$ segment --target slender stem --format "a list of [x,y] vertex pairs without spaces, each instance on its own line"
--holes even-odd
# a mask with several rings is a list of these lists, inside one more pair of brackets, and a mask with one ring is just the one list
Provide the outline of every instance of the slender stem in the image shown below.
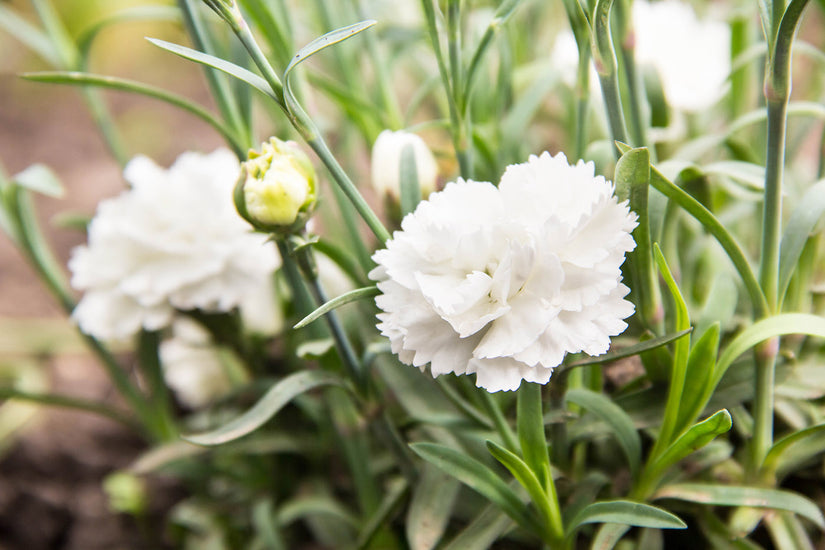
[[[317,307],[327,302],[328,298],[319,280],[317,267],[312,254],[312,249],[308,246],[297,248],[289,241],[278,240],[278,245],[282,255],[286,253],[295,259],[298,266],[305,279],[309,284],[309,288],[315,300]],[[324,317],[335,342],[339,354],[346,370],[353,381],[363,388],[364,384],[362,369],[356,354],[335,311],[326,312]]]
[[[597,0],[593,19],[592,44],[592,50],[594,61],[599,77],[605,104],[608,115],[608,120],[613,140],[627,143],[626,128],[619,90],[617,63],[610,27],[610,14],[613,0]],[[620,153],[616,149],[616,156],[619,157]]]
[[435,16],[435,9],[433,5],[433,0],[421,0],[424,9],[427,22],[427,26],[433,48],[435,53],[441,79],[446,91],[454,147],[462,176],[470,174],[470,163],[467,157],[466,136],[462,137],[462,133],[466,132],[466,128],[462,122],[461,111],[456,101],[457,93],[454,88],[459,84],[452,81],[441,48]]
[[750,474],[756,475],[761,467],[763,461],[773,443],[773,428],[775,373],[776,362],[779,346],[779,338],[773,338],[761,344],[755,348],[755,401],[753,413],[754,421],[754,431],[751,443],[748,470]]
[[589,104],[590,68],[590,48],[579,48],[579,55],[575,93],[576,99],[576,126],[575,143],[573,153],[573,160],[583,159],[586,153],[587,139],[587,131]]
[[782,190],[785,150],[787,111],[787,100],[768,100],[768,137],[765,188],[763,204],[763,224],[760,272],[760,285],[764,293],[770,309],[775,311],[778,300],[779,251],[781,238],[781,224]]
[[491,394],[484,390],[478,391],[481,396],[482,403],[495,427],[502,439],[506,448],[513,452],[518,452],[519,444],[516,435],[504,416],[499,405],[494,399]]
[[307,143],[316,153],[325,165],[340,188],[347,196],[370,229],[383,245],[390,239],[391,235],[357,189],[346,173],[334,157],[321,136],[317,133],[305,135]]

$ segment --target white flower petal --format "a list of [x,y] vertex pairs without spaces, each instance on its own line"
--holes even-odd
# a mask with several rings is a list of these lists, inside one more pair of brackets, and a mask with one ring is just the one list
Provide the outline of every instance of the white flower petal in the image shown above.
[[273,248],[265,245],[265,236],[252,233],[249,225],[236,213],[232,200],[232,190],[239,172],[239,162],[229,150],[218,150],[211,154],[185,153],[167,171],[145,157],[136,157],[126,167],[123,174],[133,188],[118,196],[101,202],[89,229],[88,245],[75,248],[69,263],[73,287],[86,292],[73,315],[84,331],[102,339],[127,337],[143,328],[157,330],[169,324],[173,309],[202,309],[210,311],[228,311],[249,302],[249,296],[270,279],[280,260]]
[[572,167],[563,155],[541,154],[520,165],[508,167],[498,188],[488,183],[465,181],[450,183],[403,220],[401,229],[373,258],[379,266],[369,273],[382,293],[376,299],[380,329],[401,361],[421,368],[429,362],[432,374],[477,374],[477,384],[489,391],[515,390],[523,380],[545,384],[567,353],[603,353],[612,337],[626,328],[623,319],[633,313],[633,305],[624,299],[628,289],[620,282],[624,254],[636,246],[629,232],[636,226],[635,215],[613,197],[613,184],[594,174],[593,164],[580,162]]

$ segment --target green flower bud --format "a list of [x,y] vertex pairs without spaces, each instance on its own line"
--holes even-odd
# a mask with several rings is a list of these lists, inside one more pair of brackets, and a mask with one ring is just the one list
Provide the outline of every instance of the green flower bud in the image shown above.
[[241,164],[241,174],[235,188],[234,199],[239,214],[256,228],[263,231],[287,234],[295,232],[303,228],[314,210],[317,200],[315,171],[308,157],[303,153],[295,142],[285,142],[273,137],[269,142],[263,143],[260,152],[250,150],[247,161]]
[[134,474],[124,471],[116,471],[105,478],[103,484],[103,488],[109,499],[109,506],[116,512],[138,515],[142,514],[146,510],[148,502],[147,490],[143,480]]

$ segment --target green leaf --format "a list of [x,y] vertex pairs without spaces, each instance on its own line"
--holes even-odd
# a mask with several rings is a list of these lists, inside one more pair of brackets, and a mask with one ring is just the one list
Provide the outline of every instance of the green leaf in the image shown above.
[[540,513],[542,520],[540,524],[547,530],[541,532],[547,541],[554,537],[561,538],[563,534],[563,527],[560,516],[557,512],[557,507],[553,510],[554,503],[549,502],[548,493],[529,466],[515,454],[492,441],[487,440],[487,447],[492,456],[508,469],[516,479],[527,491]]
[[825,518],[816,503],[796,493],[782,490],[752,487],[691,483],[668,485],[656,492],[654,498],[670,498],[697,503],[726,506],[767,508],[792,512],[810,520],[822,529],[825,529]]
[[[681,396],[685,383],[690,344],[689,336],[676,341],[674,347],[674,358],[664,416],[661,429],[652,452],[652,456],[658,456],[663,447],[670,444],[675,433],[677,426]],[[690,326],[690,322],[686,304],[661,251],[658,244],[654,244],[654,257],[657,264],[675,303],[675,330],[685,330]]]
[[365,20],[329,32],[317,38],[302,48],[295,54],[284,72],[284,79],[299,64],[311,56],[330,46],[345,40],[371,27],[378,22],[374,20]]
[[189,112],[210,125],[221,134],[232,147],[236,153],[245,155],[246,151],[239,143],[236,135],[205,109],[182,96],[151,86],[125,79],[80,72],[37,72],[23,74],[22,77],[28,80],[40,82],[100,87],[136,93],[166,102]]
[[782,238],[780,252],[779,282],[778,295],[784,297],[794,271],[800,258],[803,248],[814,228],[825,212],[825,180],[821,180],[809,188],[801,198],[790,217]]
[[595,365],[610,362],[629,357],[658,348],[676,340],[692,332],[693,328],[688,328],[684,330],[651,339],[614,351],[592,358],[572,362],[559,368],[563,371],[579,367]]
[[349,509],[341,504],[332,497],[324,495],[305,495],[285,502],[279,506],[277,516],[278,524],[284,528],[296,521],[310,516],[315,517],[333,518],[342,523],[354,528],[358,526],[359,522]]
[[573,403],[589,411],[597,416],[611,428],[611,433],[615,436],[627,459],[633,478],[637,476],[641,463],[641,441],[632,420],[626,412],[604,395],[582,388],[575,388],[567,391],[565,395],[566,401]]
[[31,191],[55,198],[62,198],[65,194],[65,189],[54,172],[46,166],[41,164],[33,164],[17,174],[12,179],[14,183]]
[[517,393],[517,431],[522,454],[524,460],[536,477],[543,488],[548,486],[550,479],[551,472],[542,412],[542,385],[534,383],[524,383]]
[[424,467],[418,482],[413,492],[405,523],[406,538],[411,550],[431,550],[436,547],[446,530],[460,485],[458,481],[429,464]]
[[248,411],[218,429],[203,433],[184,436],[183,439],[195,444],[208,446],[213,445],[219,445],[242,437],[259,428],[272,418],[287,404],[297,396],[317,387],[331,385],[346,387],[345,382],[337,375],[323,371],[303,371],[288,376],[276,384]]
[[462,482],[498,506],[519,525],[533,533],[542,533],[541,527],[515,492],[494,472],[480,462],[458,451],[446,446],[430,443],[414,443],[409,446],[419,456]]
[[[792,433],[775,442],[769,451],[763,463],[762,470],[764,474],[773,477],[782,461],[785,454],[796,445],[820,436],[825,434],[825,424],[819,424]],[[825,451],[825,444],[821,450]]]
[[176,44],[157,39],[147,38],[148,41],[161,48],[184,58],[219,70],[248,84],[263,94],[279,102],[279,100],[265,79],[243,67],[214,56]]
[[590,548],[592,550],[612,550],[626,532],[630,529],[629,525],[613,523],[602,524],[597,533]]
[[376,286],[371,286],[350,291],[326,302],[319,307],[296,324],[293,328],[298,329],[303,328],[321,317],[327,313],[339,307],[354,301],[375,296],[381,293]]
[[356,544],[356,549],[361,550],[367,548],[370,542],[378,531],[382,526],[388,524],[394,511],[409,488],[407,481],[403,479],[394,479],[385,490],[385,495],[377,509],[371,515],[365,523],[359,534]]
[[61,59],[55,47],[46,33],[35,27],[23,18],[18,15],[10,7],[0,4],[0,27],[46,61],[53,67],[61,67]]
[[405,216],[409,213],[413,212],[421,199],[421,192],[419,184],[419,177],[417,171],[415,152],[413,145],[409,143],[402,149],[399,167],[400,196],[401,210],[401,215]]
[[694,425],[663,452],[662,456],[650,467],[653,472],[662,472],[667,468],[697,450],[708,444],[720,434],[728,432],[732,426],[731,414],[725,409],[717,412],[705,420]]
[[495,505],[487,505],[475,519],[446,545],[442,550],[488,550],[512,525],[512,520]]
[[291,89],[290,76],[295,67],[313,55],[326,48],[349,38],[367,29],[376,24],[375,20],[366,20],[334,30],[317,38],[299,50],[293,57],[283,73],[284,89],[284,100],[286,108],[300,121],[308,120],[308,117],[298,102]]
[[814,550],[814,546],[805,529],[797,517],[788,513],[779,513],[766,516],[765,521],[768,530],[774,545],[777,550]]
[[717,385],[734,360],[754,346],[770,338],[790,334],[805,334],[825,338],[825,318],[815,315],[800,313],[789,313],[777,315],[758,321],[741,332],[727,347],[719,358],[714,374],[714,381],[711,388]]
[[692,347],[689,355],[685,383],[680,404],[678,421],[676,427],[677,432],[685,428],[696,420],[704,407],[703,397],[709,389],[718,351],[720,335],[720,326],[718,322],[710,326],[707,330]]
[[582,525],[589,523],[614,523],[633,526],[667,529],[683,529],[687,526],[680,518],[660,508],[641,503],[624,500],[617,500],[594,503],[586,507],[572,520],[567,528],[568,536]]

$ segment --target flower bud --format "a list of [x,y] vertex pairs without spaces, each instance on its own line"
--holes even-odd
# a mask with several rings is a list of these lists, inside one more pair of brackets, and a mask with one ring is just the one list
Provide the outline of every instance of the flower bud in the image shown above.
[[116,512],[136,515],[140,515],[146,510],[148,503],[148,498],[147,489],[143,480],[134,474],[124,471],[116,471],[105,478],[103,484],[103,488],[108,498],[110,508]]
[[235,188],[234,199],[239,214],[257,229],[268,232],[291,233],[302,228],[310,217],[316,204],[316,181],[314,169],[308,157],[303,153],[295,142],[285,142],[273,137],[269,142],[262,143],[261,152],[250,150],[247,161],[241,165],[241,175]]
[[434,156],[426,144],[418,135],[403,131],[395,131],[385,130],[380,133],[373,146],[371,171],[373,187],[382,195],[388,197],[397,202],[400,198],[400,174],[402,154],[406,146],[412,145],[419,188],[421,192],[422,198],[427,198],[435,189],[437,174],[437,166]]

